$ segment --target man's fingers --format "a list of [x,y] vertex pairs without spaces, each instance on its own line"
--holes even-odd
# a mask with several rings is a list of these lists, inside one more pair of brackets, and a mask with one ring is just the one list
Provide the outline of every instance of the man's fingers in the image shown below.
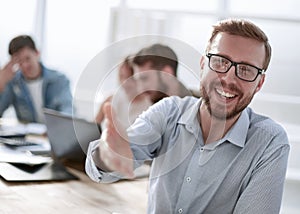
[[[118,123],[117,118],[114,118],[115,114],[112,106],[110,102],[106,102],[103,107],[105,118],[107,121],[107,128],[104,132],[104,138],[105,144],[103,145],[106,149],[101,152],[105,153],[102,157],[103,157],[106,166],[112,170],[112,171],[116,171],[122,174],[128,178],[133,178],[134,174],[133,173],[133,157],[126,135],[126,131],[122,129],[122,126]],[[123,133],[123,135],[120,134]]]
[[117,128],[118,130],[117,124],[114,120],[113,122],[113,108],[110,102],[105,102],[103,108],[104,115],[106,122],[106,138],[110,138],[115,135]]
[[112,115],[113,111],[112,113],[113,110],[110,102],[106,102],[106,104],[105,102],[103,108],[104,114],[106,119],[111,122],[112,120]]

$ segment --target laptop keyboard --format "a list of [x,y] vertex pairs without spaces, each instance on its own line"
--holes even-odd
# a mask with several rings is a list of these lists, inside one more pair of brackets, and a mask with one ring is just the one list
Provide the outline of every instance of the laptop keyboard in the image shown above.
[[0,143],[2,143],[12,146],[25,146],[36,145],[36,143],[27,141],[24,137],[9,137],[11,138],[0,137]]

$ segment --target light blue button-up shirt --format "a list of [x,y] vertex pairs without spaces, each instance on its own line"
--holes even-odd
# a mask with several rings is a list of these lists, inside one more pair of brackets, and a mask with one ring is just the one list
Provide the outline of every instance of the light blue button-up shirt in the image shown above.
[[[128,130],[128,134],[134,156],[138,163],[148,160],[153,160],[150,178],[150,183],[148,207],[148,213],[209,213],[213,214],[237,213],[270,214],[279,213],[287,164],[289,149],[287,136],[283,128],[269,118],[256,114],[249,108],[245,109],[235,124],[221,140],[204,145],[201,129],[197,117],[201,100],[190,97],[182,98],[170,97],[150,107],[150,109],[142,114]],[[116,180],[113,173],[104,173],[96,167],[91,155],[97,146],[95,143],[91,143],[86,162],[86,172],[94,181],[105,182]]]

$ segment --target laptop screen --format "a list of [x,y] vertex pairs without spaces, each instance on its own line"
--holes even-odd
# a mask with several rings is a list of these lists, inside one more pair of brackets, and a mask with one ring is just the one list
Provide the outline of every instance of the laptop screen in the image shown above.
[[76,161],[80,162],[85,161],[86,154],[88,147],[89,142],[93,141],[100,138],[101,134],[100,126],[93,122],[89,122],[85,120],[80,118],[72,117],[72,115],[68,115],[52,110],[44,109],[45,122],[47,129],[47,133],[51,147],[52,155],[54,159],[63,160],[67,160]]

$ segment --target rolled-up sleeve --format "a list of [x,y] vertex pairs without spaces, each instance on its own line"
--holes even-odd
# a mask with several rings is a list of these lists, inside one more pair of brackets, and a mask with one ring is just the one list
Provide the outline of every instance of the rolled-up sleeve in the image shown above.
[[[98,158],[93,156],[93,152],[94,153],[96,149],[98,149],[99,140],[94,141],[90,142],[88,149],[87,154],[85,165],[85,169],[86,173],[93,181],[97,182],[106,183],[111,183],[119,180],[123,177],[120,174],[112,172],[112,173],[103,171],[99,168],[97,166],[93,158],[94,158]],[[100,157],[97,157],[99,158],[100,160]]]

